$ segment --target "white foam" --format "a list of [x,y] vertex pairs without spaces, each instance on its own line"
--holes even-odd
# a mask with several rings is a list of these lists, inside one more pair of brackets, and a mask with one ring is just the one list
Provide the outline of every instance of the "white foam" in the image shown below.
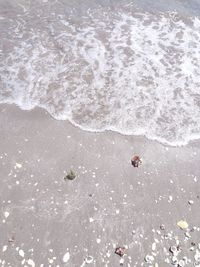
[[3,58],[0,62],[0,68],[1,78],[0,103],[13,103],[26,110],[32,109],[37,106],[44,108],[56,119],[63,120],[67,119],[84,130],[95,131],[113,130],[128,135],[143,135],[150,139],[171,145],[184,145],[193,140],[200,138],[200,117],[199,112],[200,102],[199,83],[200,77],[200,20],[196,18],[182,18],[176,13],[140,13],[129,7],[115,11],[101,9],[89,12],[88,16],[83,17],[80,24],[71,22],[69,18],[59,14],[54,13],[55,19],[53,23],[46,23],[49,33],[45,29],[32,28],[27,37],[24,16],[14,20],[12,26],[8,31],[14,38],[21,37],[20,42],[13,38],[12,51],[8,54],[3,54]]

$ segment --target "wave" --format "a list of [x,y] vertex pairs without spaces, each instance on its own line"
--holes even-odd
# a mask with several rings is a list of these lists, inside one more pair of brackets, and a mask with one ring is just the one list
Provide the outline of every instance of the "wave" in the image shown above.
[[175,12],[161,12],[157,13],[141,12],[129,5],[117,10],[100,8],[93,10],[88,10],[87,14],[77,19],[73,16],[67,16],[58,12],[51,14],[34,18],[31,9],[20,15],[10,18],[7,24],[7,31],[2,34],[3,48],[0,52],[0,103],[17,104],[20,108],[28,110],[38,106],[47,110],[57,120],[68,120],[82,129],[92,131],[100,131],[110,130],[129,135],[143,135],[152,140],[156,140],[162,143],[174,146],[185,145],[191,140],[200,139],[200,62],[200,20],[195,17],[184,17]]

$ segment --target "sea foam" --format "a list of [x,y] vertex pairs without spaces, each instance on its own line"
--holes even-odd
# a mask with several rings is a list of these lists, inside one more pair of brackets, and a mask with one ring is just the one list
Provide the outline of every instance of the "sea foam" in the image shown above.
[[68,120],[85,130],[94,131],[112,130],[127,135],[143,135],[150,139],[171,145],[185,145],[191,140],[200,138],[200,27],[200,19],[193,17],[182,17],[176,12],[169,12],[151,13],[139,11],[129,6],[114,10],[101,8],[89,11],[77,21],[72,17],[57,13],[49,13],[49,17],[41,15],[30,24],[26,21],[31,18],[31,9],[9,20],[6,33],[2,34],[2,48],[0,52],[1,59],[0,64],[0,103],[13,103],[24,109],[28,110],[38,106],[47,110],[56,120]]

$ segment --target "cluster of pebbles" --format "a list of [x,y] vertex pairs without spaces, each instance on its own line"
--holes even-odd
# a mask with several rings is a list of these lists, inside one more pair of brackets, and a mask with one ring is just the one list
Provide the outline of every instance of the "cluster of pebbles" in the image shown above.
[[[200,243],[196,242],[198,239],[200,227],[193,226],[191,229],[186,221],[182,220],[176,223],[178,228],[174,231],[167,231],[165,226],[161,225],[159,230],[152,229],[155,236],[154,241],[151,247],[152,251],[144,257],[144,261],[140,266],[157,267],[169,266],[180,267],[192,267],[190,266],[200,267]],[[124,257],[128,251],[128,245],[123,247],[116,247],[115,252],[120,258],[120,265],[123,265],[124,261]]]
[[[196,232],[200,232],[200,228],[196,227],[189,228],[189,225],[184,221],[179,221],[177,224],[181,231],[180,233],[176,234],[172,231],[167,233],[163,224],[160,226],[160,230],[154,230],[154,233],[158,236],[153,240],[155,241],[152,245],[152,252],[148,255],[146,255],[144,259],[146,266],[151,267],[162,267],[164,262],[166,265],[178,267],[193,266],[200,267],[200,243],[195,242],[197,236]],[[161,253],[165,255],[161,256]],[[160,261],[162,257],[162,262]],[[156,247],[159,246],[159,249]]]

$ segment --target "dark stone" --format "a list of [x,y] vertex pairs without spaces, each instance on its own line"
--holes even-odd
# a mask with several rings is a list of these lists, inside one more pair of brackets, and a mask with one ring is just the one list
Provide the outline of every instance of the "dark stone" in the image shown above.
[[119,255],[121,258],[125,253],[125,247],[117,247],[115,250],[115,254]]

